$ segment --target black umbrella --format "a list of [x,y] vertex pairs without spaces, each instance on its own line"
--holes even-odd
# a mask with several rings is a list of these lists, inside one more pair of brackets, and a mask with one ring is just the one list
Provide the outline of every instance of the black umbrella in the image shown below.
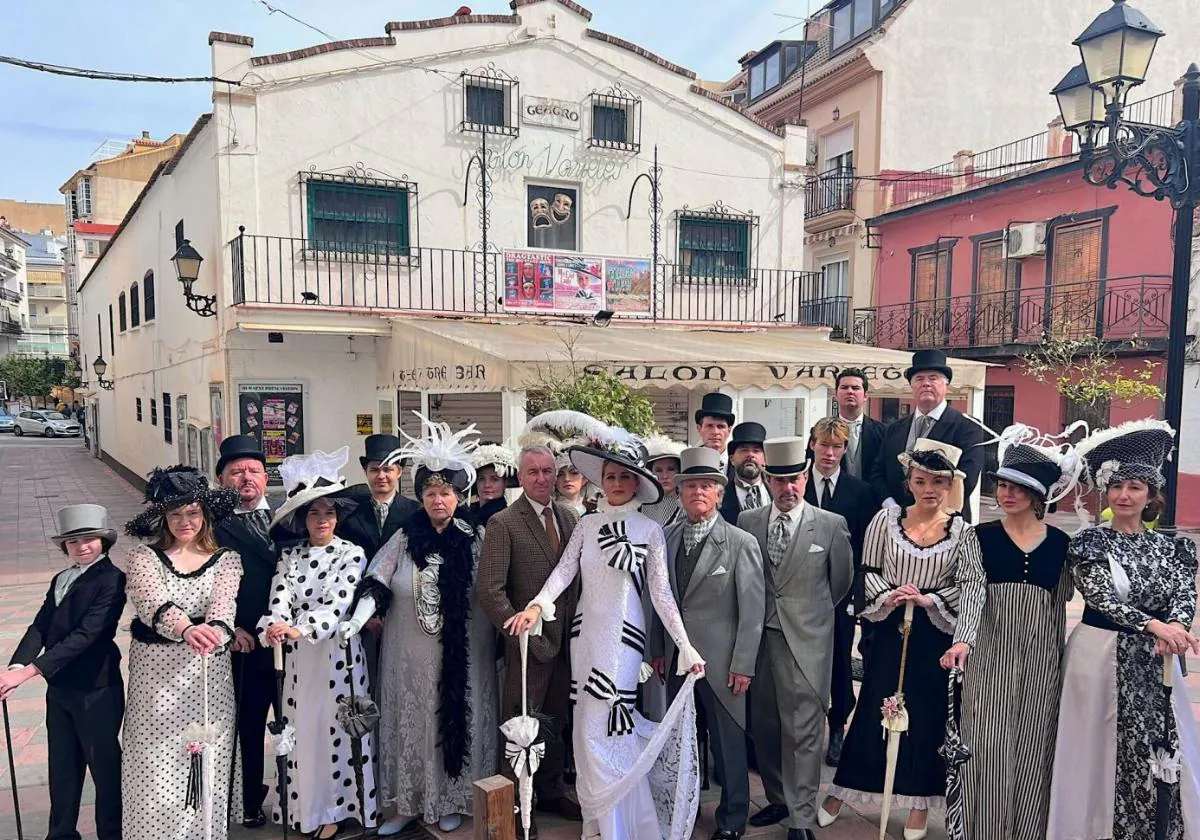
[[355,677],[349,650],[350,639],[346,638],[343,643],[346,652],[345,666],[349,681],[349,696],[338,702],[337,720],[351,738],[352,759],[357,789],[359,812],[359,821],[365,835],[367,828],[367,819],[363,765],[362,739],[377,726],[380,718],[380,713],[374,701],[369,698],[356,698],[354,685]]
[[15,769],[13,746],[11,735],[7,698],[2,701],[3,713],[3,719],[10,775],[10,782],[14,805],[14,811],[18,840],[24,840]]
[[1174,805],[1179,780],[1180,766],[1178,751],[1175,741],[1174,714],[1172,702],[1174,665],[1175,656],[1168,653],[1163,656],[1163,667],[1162,684],[1164,701],[1162,737],[1152,745],[1151,766],[1156,788],[1155,840],[1166,840],[1170,835]]
[[946,765],[946,804],[945,821],[947,840],[965,840],[963,791],[960,769],[971,757],[970,749],[963,742],[959,729],[959,685],[962,679],[962,671],[956,667],[950,670],[948,685],[948,709],[945,738],[938,750]]
[[276,701],[277,717],[268,725],[276,755],[277,777],[284,840],[289,837],[288,796],[287,776],[288,778],[287,757],[294,745],[295,733],[284,714],[283,689],[285,669],[284,664],[284,642],[282,640],[274,646],[273,653],[276,688]]

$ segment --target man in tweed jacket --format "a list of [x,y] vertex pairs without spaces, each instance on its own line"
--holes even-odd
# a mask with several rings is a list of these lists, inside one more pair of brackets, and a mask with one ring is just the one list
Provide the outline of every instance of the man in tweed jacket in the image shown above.
[[[556,566],[579,518],[570,507],[553,502],[551,496],[556,476],[554,456],[546,446],[529,446],[520,451],[518,478],[524,494],[508,508],[492,517],[487,526],[477,572],[477,601],[497,629],[534,599]],[[552,717],[559,736],[565,731],[569,708],[570,672],[564,628],[569,627],[578,596],[577,581],[555,603],[561,620],[546,623],[540,636],[529,636],[528,701],[531,708]],[[567,797],[563,779],[565,741],[560,736],[547,744],[546,754],[534,779],[537,809],[577,821],[581,820],[579,805]],[[501,721],[521,713],[521,668],[519,638],[506,635],[505,657],[507,672],[502,696]],[[502,771],[512,779],[512,769],[505,763]],[[530,837],[536,837],[536,828],[531,826]]]

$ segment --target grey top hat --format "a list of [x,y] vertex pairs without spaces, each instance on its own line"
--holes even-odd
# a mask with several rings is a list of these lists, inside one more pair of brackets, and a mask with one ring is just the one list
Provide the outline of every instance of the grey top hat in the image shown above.
[[701,479],[714,480],[722,486],[727,486],[728,478],[721,468],[719,452],[707,447],[685,448],[680,455],[681,468],[675,479],[676,484],[689,480]]
[[769,475],[784,477],[799,475],[808,469],[807,442],[805,438],[793,436],[768,439],[763,443],[765,462],[764,471]]
[[108,527],[107,521],[108,517],[107,511],[103,506],[94,504],[79,504],[63,507],[56,511],[59,533],[51,536],[51,540],[61,547],[67,540],[94,537],[101,539],[107,552],[115,543],[118,535],[116,531]]

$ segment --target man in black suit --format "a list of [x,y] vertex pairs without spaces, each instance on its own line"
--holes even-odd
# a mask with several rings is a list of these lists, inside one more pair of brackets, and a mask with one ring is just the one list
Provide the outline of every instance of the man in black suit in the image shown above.
[[268,712],[275,703],[275,688],[272,652],[258,643],[256,628],[259,620],[267,610],[271,584],[278,560],[276,547],[269,534],[271,514],[265,495],[268,481],[265,458],[256,439],[250,435],[237,435],[222,439],[216,471],[222,487],[235,490],[239,499],[235,514],[222,520],[214,529],[218,545],[237,551],[241,558],[242,573],[235,605],[235,635],[231,659],[237,708],[238,746],[242,760],[243,825],[248,828],[259,828],[267,822],[262,808],[267,789],[263,783],[265,767],[263,743]]
[[696,431],[701,441],[699,445],[713,449],[719,453],[722,470],[726,469],[728,465],[727,446],[731,431],[736,421],[733,411],[733,402],[729,396],[718,392],[703,394],[701,408],[695,412]]
[[729,463],[727,473],[729,480],[720,509],[721,517],[735,526],[741,513],[767,505],[772,501],[764,476],[765,459],[763,445],[766,438],[766,430],[760,423],[746,422],[735,426],[727,447]]
[[[347,488],[344,494],[357,503],[353,510],[339,521],[335,531],[336,535],[361,547],[369,564],[380,549],[389,541],[412,514],[419,509],[419,504],[399,494],[401,467],[395,464],[384,465],[384,461],[394,451],[401,447],[401,440],[393,434],[375,434],[366,437],[364,454],[359,460],[368,481]],[[360,634],[373,696],[378,697],[378,672],[379,638],[383,623],[377,618],[373,618],[365,624],[366,633]]]
[[842,466],[846,473],[861,481],[868,481],[885,433],[886,425],[866,414],[870,383],[865,372],[857,368],[844,368],[835,377],[835,397],[838,407],[838,415],[849,427],[850,436]]
[[964,481],[964,518],[970,522],[972,518],[970,499],[979,481],[985,458],[984,443],[988,438],[982,426],[947,404],[946,395],[953,373],[942,350],[920,350],[913,354],[913,363],[904,373],[911,386],[915,404],[913,413],[894,422],[887,427],[883,442],[871,472],[870,481],[880,499],[890,499],[903,507],[913,501],[907,489],[903,468],[896,458],[899,454],[912,448],[918,438],[928,438],[950,444],[963,451],[957,468],[967,475]]
[[67,506],[57,512],[59,533],[51,538],[69,558],[71,565],[53,578],[42,606],[18,645],[7,671],[0,676],[0,697],[8,699],[18,686],[37,675],[46,679],[46,717],[50,804],[48,838],[79,838],[77,827],[85,770],[90,770],[96,792],[95,819],[98,840],[120,840],[122,820],[120,731],[124,712],[124,688],[114,636],[126,602],[124,574],[107,557],[118,535],[107,527],[107,511],[97,504]]
[[856,615],[862,606],[862,550],[867,527],[878,509],[874,492],[869,484],[849,474],[843,467],[850,436],[849,424],[838,418],[824,418],[815,424],[810,434],[809,446],[813,454],[812,472],[805,493],[805,502],[842,516],[848,524],[854,565],[854,581],[851,591],[835,609],[834,647],[830,707],[828,712],[829,740],[825,761],[830,766],[837,766],[840,758],[846,724],[855,705],[851,673],[851,650],[853,646],[855,623],[851,608]]

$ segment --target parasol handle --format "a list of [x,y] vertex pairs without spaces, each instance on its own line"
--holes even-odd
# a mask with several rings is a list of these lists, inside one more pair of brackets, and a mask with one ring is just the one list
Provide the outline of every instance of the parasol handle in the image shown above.
[[522,716],[528,716],[527,701],[527,669],[528,631],[520,633],[519,641],[521,656],[522,682]]
[[282,672],[284,668],[282,640],[273,647],[273,664],[275,672]]
[[1163,654],[1163,666],[1162,685],[1169,690],[1173,687],[1174,668],[1174,661],[1175,657],[1172,653]]
[[903,689],[907,658],[909,641],[914,613],[914,604],[911,600],[905,603],[905,608],[901,630],[902,638],[902,645],[900,662],[899,667],[899,677],[897,693],[903,696]]
[[204,725],[207,739],[207,732],[209,725],[209,695],[208,672],[208,655],[202,655],[203,703],[203,709]]

